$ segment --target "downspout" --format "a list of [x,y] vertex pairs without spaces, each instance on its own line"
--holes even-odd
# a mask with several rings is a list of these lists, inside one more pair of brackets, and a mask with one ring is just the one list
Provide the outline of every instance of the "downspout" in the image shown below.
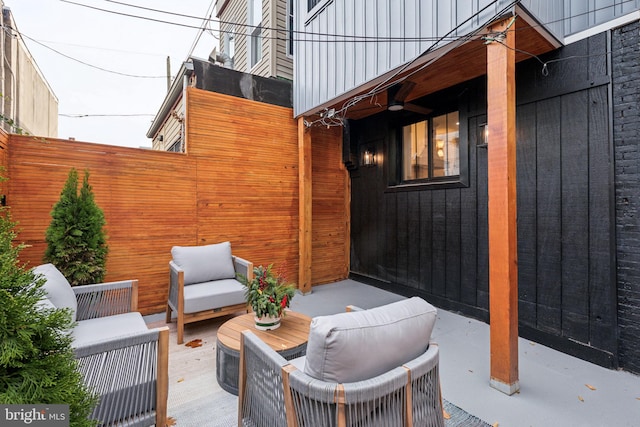
[[194,67],[192,62],[184,62],[185,72],[183,76],[182,99],[182,105],[181,140],[181,152],[186,153],[186,141],[187,133],[186,135],[187,105],[187,89],[189,85],[189,80],[194,72]]
[[180,151],[184,153],[186,152],[186,110],[187,98],[186,100],[187,89],[189,82],[189,76],[186,72],[183,77],[182,100],[183,100],[182,105],[182,109],[181,114],[182,112],[181,133],[181,144]]

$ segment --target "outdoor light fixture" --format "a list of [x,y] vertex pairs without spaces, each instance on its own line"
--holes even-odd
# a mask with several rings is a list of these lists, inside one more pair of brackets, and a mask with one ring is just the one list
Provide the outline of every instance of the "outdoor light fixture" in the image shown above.
[[488,145],[489,128],[487,123],[483,123],[479,125],[479,130],[478,137],[477,146],[482,147],[487,147]]
[[364,151],[363,155],[362,164],[365,166],[373,166],[376,164],[375,153],[368,149]]
[[387,107],[389,111],[400,111],[404,109],[404,103],[403,101],[399,101],[395,99],[391,99],[388,104],[388,107]]

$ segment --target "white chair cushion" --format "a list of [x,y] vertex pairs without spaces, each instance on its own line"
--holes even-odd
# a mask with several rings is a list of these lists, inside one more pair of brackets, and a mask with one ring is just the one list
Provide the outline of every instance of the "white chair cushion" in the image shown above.
[[197,283],[189,286],[185,286],[184,293],[184,313],[194,313],[205,310],[209,310],[239,304],[246,303],[246,299],[245,295],[246,289],[240,282],[234,279],[224,279],[211,282]]
[[113,338],[126,336],[134,333],[148,330],[143,318],[139,312],[131,312],[121,314],[97,318],[89,319],[77,322],[76,326],[72,330],[73,343],[72,344],[75,348],[104,341]]
[[311,324],[304,367],[304,371],[307,375],[324,381],[343,383],[359,381],[372,378],[399,366],[415,358],[427,350],[431,334],[436,318],[436,308],[419,297],[414,297],[405,300],[368,310],[344,313],[328,316],[320,316],[313,319]]
[[197,246],[174,246],[171,251],[174,263],[184,270],[184,284],[187,285],[223,279],[235,279],[235,271],[232,258],[230,242],[229,241],[216,244]]
[[57,309],[64,308],[69,308],[71,311],[72,321],[76,322],[77,301],[76,297],[68,281],[60,271],[53,265],[53,264],[49,263],[38,266],[33,269],[34,274],[39,275],[45,278],[46,282],[43,288],[50,303],[54,305]]

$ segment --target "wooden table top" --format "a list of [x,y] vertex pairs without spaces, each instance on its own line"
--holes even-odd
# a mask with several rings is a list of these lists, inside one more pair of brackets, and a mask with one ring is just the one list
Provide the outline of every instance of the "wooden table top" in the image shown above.
[[261,331],[255,328],[254,314],[250,313],[238,316],[231,319],[220,326],[217,333],[218,340],[223,346],[236,351],[240,352],[240,340],[241,332],[245,330],[250,330],[275,351],[284,351],[292,349],[306,343],[307,341],[310,328],[311,318],[303,314],[291,311],[287,311],[286,315],[281,320],[281,325],[277,330]]

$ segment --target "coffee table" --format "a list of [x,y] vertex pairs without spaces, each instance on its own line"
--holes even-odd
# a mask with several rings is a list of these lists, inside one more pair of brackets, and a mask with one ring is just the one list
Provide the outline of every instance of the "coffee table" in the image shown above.
[[232,318],[220,326],[217,333],[216,358],[216,375],[219,385],[227,392],[238,395],[239,362],[241,333],[246,330],[250,330],[264,342],[288,360],[306,355],[306,348],[311,318],[303,314],[292,311],[288,311],[281,321],[281,325],[278,329],[269,331],[261,331],[255,328],[254,317],[253,313],[246,314]]

